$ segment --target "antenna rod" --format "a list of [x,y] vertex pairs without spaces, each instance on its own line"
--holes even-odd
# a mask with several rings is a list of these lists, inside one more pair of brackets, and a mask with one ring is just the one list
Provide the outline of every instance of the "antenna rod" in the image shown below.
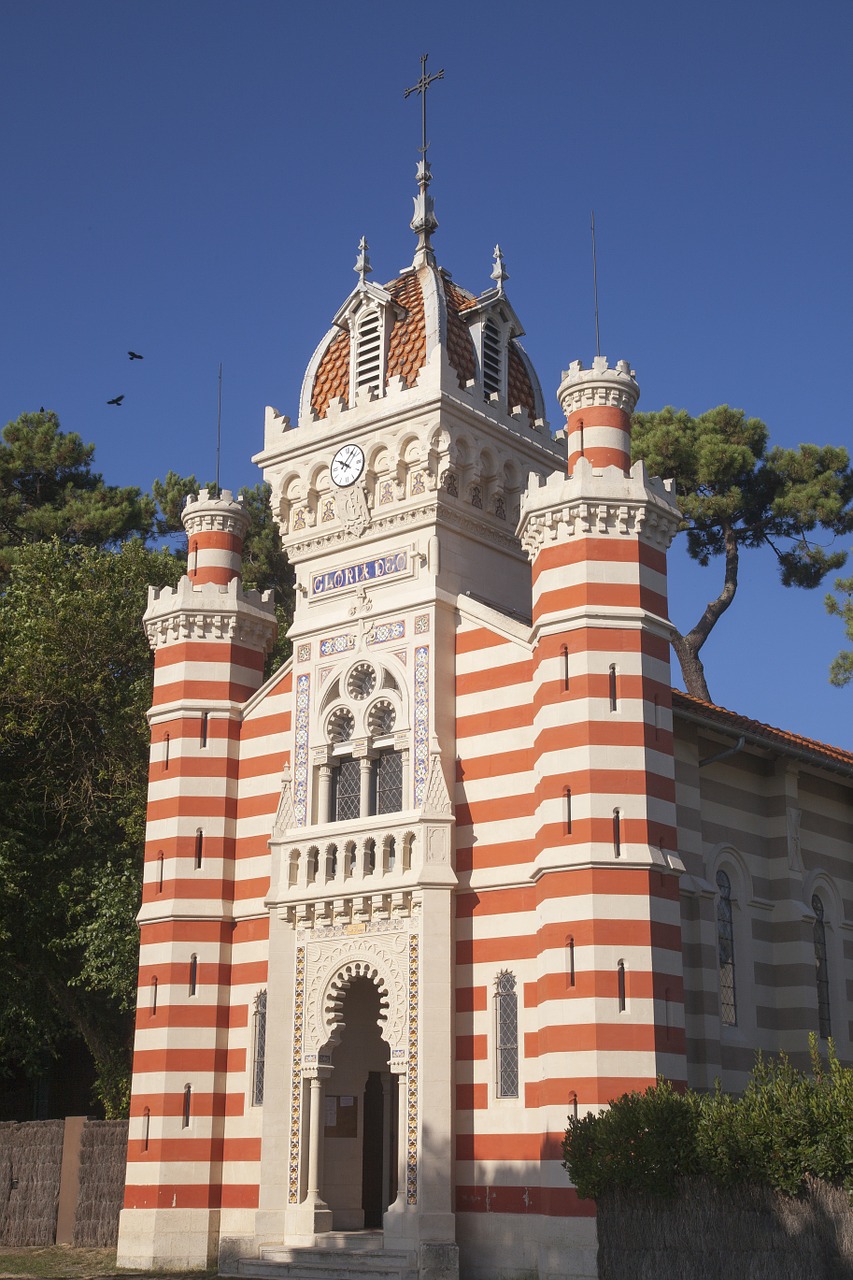
[[592,248],[595,322],[596,356],[600,356],[599,321],[599,313],[597,279],[596,248],[595,235],[595,228],[594,209],[591,213],[591,226]]
[[217,496],[219,496],[220,490],[220,463],[221,441],[221,416],[222,394],[222,364],[220,361],[218,376],[218,397],[217,430],[216,459],[215,481]]

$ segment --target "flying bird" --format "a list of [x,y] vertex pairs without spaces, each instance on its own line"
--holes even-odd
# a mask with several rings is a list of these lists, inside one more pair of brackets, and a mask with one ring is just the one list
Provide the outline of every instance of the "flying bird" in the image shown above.
[[123,394],[105,402],[109,405],[121,406],[122,402],[125,397]]
[[131,350],[127,352],[130,360],[140,360],[145,358],[143,356]]

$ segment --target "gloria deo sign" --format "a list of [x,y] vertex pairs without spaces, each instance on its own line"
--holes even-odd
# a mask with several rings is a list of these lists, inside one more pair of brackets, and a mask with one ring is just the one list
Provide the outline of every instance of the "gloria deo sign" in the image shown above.
[[326,595],[332,592],[356,586],[362,583],[374,581],[406,572],[408,565],[407,553],[403,551],[359,563],[332,571],[312,575],[311,584],[312,596]]

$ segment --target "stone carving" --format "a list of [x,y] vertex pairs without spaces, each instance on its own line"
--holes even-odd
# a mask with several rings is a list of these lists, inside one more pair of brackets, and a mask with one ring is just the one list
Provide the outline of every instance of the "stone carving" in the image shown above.
[[357,483],[337,492],[336,497],[339,518],[349,533],[356,537],[360,537],[370,524],[371,518],[363,485]]
[[443,816],[450,816],[452,812],[452,804],[441,764],[440,753],[434,748],[431,754],[430,769],[423,806],[423,812]]
[[282,787],[277,810],[271,833],[271,839],[281,838],[286,831],[296,825],[296,819],[293,798],[292,782],[289,764],[285,764],[282,776]]
[[384,1007],[380,1016],[383,1037],[392,1049],[405,1045],[408,1013],[406,983],[403,960],[406,952],[408,933],[401,931],[377,937],[366,934],[308,944],[308,996],[306,1003],[305,1048],[319,1053],[325,1046],[339,1042],[342,1023],[343,997],[351,982],[358,977],[366,977],[379,987]]

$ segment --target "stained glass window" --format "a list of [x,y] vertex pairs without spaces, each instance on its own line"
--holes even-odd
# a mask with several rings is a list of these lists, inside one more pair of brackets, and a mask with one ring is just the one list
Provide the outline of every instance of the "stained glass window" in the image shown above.
[[344,757],[334,774],[334,807],[335,821],[342,821],[356,819],[360,817],[360,761],[352,757]]

